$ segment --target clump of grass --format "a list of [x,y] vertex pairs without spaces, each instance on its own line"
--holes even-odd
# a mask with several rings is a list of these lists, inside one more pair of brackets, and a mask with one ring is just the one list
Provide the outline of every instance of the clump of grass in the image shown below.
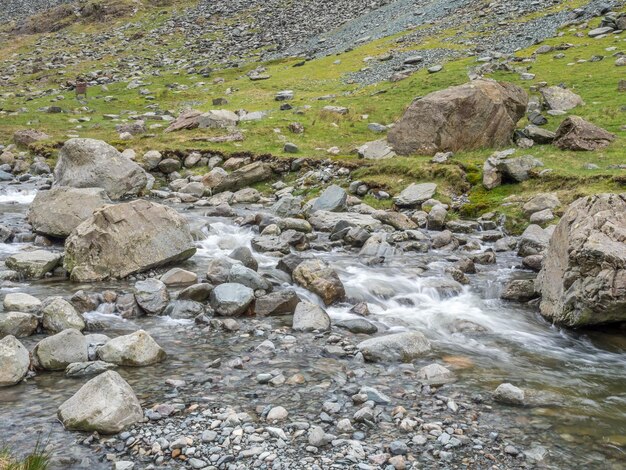
[[30,454],[20,459],[14,456],[10,449],[7,447],[0,447],[0,470],[47,470],[50,466],[50,457],[48,453],[45,449],[45,445],[38,439],[34,449]]

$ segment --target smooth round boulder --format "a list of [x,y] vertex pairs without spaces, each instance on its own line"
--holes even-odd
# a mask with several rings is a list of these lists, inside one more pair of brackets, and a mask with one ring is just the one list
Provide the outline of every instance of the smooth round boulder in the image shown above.
[[143,419],[143,412],[140,404],[134,392],[128,383],[116,372],[111,370],[103,373],[90,380],[84,385],[69,399],[58,408],[58,416],[65,428],[69,430],[91,432],[95,431],[105,434],[117,433],[129,426]]
[[38,368],[46,370],[63,370],[70,364],[76,362],[84,362],[88,360],[88,344],[86,339],[81,332],[75,329],[66,329],[54,335],[43,339],[36,345],[33,351],[33,357]]
[[223,316],[238,316],[242,315],[248,310],[254,299],[254,291],[248,287],[241,284],[228,282],[215,287],[210,296],[210,304],[216,314]]
[[66,329],[71,328],[81,331],[85,329],[85,323],[83,318],[72,305],[61,297],[52,297],[45,300],[43,304],[42,315],[42,324],[44,329],[52,333],[57,333]]
[[294,281],[299,285],[318,295],[324,301],[325,305],[329,305],[336,301],[345,298],[345,289],[336,271],[323,261],[315,258],[310,260],[306,260],[299,264],[293,271],[292,276]]
[[493,396],[495,400],[501,403],[512,405],[523,405],[524,403],[525,394],[523,390],[509,383],[503,383],[498,386],[494,392]]
[[263,277],[255,271],[246,267],[242,264],[234,264],[230,270],[228,280],[231,283],[238,283],[246,286],[255,291],[260,290],[268,291],[271,290],[271,285],[268,280]]
[[28,371],[30,363],[30,357],[27,349],[13,336],[10,335],[0,340],[0,363],[3,367],[0,367],[0,387],[5,387],[14,385],[20,382],[26,375]]
[[140,367],[155,364],[162,361],[166,358],[166,353],[147,332],[143,330],[139,330],[131,334],[117,337],[112,339],[102,346],[97,349],[98,358],[103,361],[123,366]]
[[167,286],[182,286],[191,284],[195,284],[198,280],[198,276],[194,273],[180,268],[172,268],[161,276],[160,280]]

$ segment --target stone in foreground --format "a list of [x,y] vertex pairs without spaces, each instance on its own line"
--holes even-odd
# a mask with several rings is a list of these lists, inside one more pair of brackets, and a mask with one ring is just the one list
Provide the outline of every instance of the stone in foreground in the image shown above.
[[98,188],[75,188],[58,186],[46,191],[39,191],[29,209],[28,219],[35,232],[57,238],[65,238],[81,223],[91,217],[94,211],[111,202],[104,189]]
[[292,328],[296,331],[301,331],[308,332],[317,330],[322,331],[330,330],[331,321],[329,316],[320,306],[307,302],[300,302],[296,307],[294,311]]
[[323,261],[316,259],[307,260],[299,264],[294,270],[292,274],[293,280],[299,285],[318,295],[324,301],[325,305],[329,305],[336,301],[343,299],[345,296],[345,289],[336,271]]
[[187,259],[193,255],[196,251],[187,220],[173,209],[162,205],[143,200],[108,206],[96,211],[93,216],[78,226],[66,240],[65,247],[65,267],[74,281],[88,282],[125,277],[132,274]]
[[424,355],[429,352],[431,348],[430,343],[426,337],[420,332],[403,332],[394,334],[377,337],[366,340],[358,344],[357,347],[361,352],[366,360],[373,362],[409,362]]
[[70,364],[76,362],[84,362],[88,360],[88,346],[87,339],[83,336],[81,332],[75,329],[66,329],[52,336],[47,337],[40,341],[35,347],[33,351],[33,357],[37,366],[42,369],[47,370],[63,370]]
[[579,199],[569,206],[553,233],[537,280],[542,296],[540,307],[542,315],[553,322],[570,327],[580,327],[615,322],[626,321],[626,193],[620,194],[600,194]]
[[525,394],[523,390],[509,383],[503,383],[498,386],[494,392],[494,399],[501,403],[513,405],[523,405],[524,403]]
[[166,357],[166,353],[154,340],[148,333],[143,330],[139,330],[129,335],[120,336],[109,341],[97,350],[98,357],[103,361],[114,364],[124,366],[138,367],[151,365],[163,361]]
[[528,96],[523,89],[513,84],[488,80],[478,80],[465,84],[434,92],[413,102],[400,120],[388,133],[388,140],[395,152],[401,155],[407,155],[416,153],[430,155],[443,151],[456,151],[505,146],[509,144],[518,121],[524,116],[528,102]]
[[20,312],[13,312],[9,311],[9,312],[0,313],[0,337],[8,336],[10,335],[19,338],[26,337],[34,334],[38,326],[38,317],[30,313]]
[[116,371],[107,371],[90,380],[74,395],[59,407],[58,416],[66,429],[70,430],[91,432],[95,431],[105,434],[117,433],[129,426],[143,419],[143,412],[140,404],[134,392],[128,383]]
[[30,359],[28,351],[14,336],[7,336],[0,341],[0,363],[3,367],[0,367],[0,388],[17,384],[25,377],[28,371],[30,363]]
[[136,196],[146,187],[147,177],[143,169],[138,165],[124,156],[113,147],[103,141],[92,139],[75,138],[66,141],[59,153],[59,158],[54,171],[55,184],[59,186],[69,186],[77,188],[103,188],[110,199],[120,199],[124,197]]

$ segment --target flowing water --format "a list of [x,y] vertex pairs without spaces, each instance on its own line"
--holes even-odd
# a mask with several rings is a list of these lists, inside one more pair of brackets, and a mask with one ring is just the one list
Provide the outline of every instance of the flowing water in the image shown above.
[[[568,468],[568,461],[587,468],[621,468],[626,459],[626,332],[617,328],[582,332],[566,331],[545,322],[533,308],[499,301],[499,292],[507,279],[529,275],[516,267],[520,260],[511,253],[498,254],[497,265],[480,266],[480,273],[472,276],[471,284],[460,291],[446,287],[444,271],[452,254],[432,252],[420,255],[401,255],[388,260],[384,265],[368,266],[354,253],[337,250],[328,252],[309,251],[304,255],[324,258],[337,269],[350,300],[368,302],[372,320],[384,331],[419,330],[433,342],[433,358],[454,367],[459,379],[453,386],[470,394],[487,393],[503,382],[511,382],[529,391],[529,406],[522,408],[501,407],[502,420],[509,420],[529,433],[536,433],[536,440],[550,449],[552,468]],[[144,402],[156,403],[172,394],[164,384],[167,378],[207,377],[207,364],[227,352],[234,356],[245,347],[226,338],[216,341],[203,341],[190,322],[150,317],[125,320],[110,313],[111,309],[105,305],[86,315],[90,323],[102,325],[107,335],[125,334],[142,328],[150,332],[168,353],[168,360],[156,366],[120,371]],[[75,392],[83,381],[66,378],[60,373],[41,373],[17,386],[0,390],[0,440],[22,451],[30,450],[38,436],[49,441],[55,452],[67,452],[79,459],[87,457],[85,449],[72,445],[76,435],[66,432],[54,417],[58,405]],[[181,205],[176,208],[189,219],[197,235],[198,253],[181,267],[204,274],[210,257],[228,254],[236,246],[248,246],[255,233],[252,228],[236,226],[232,220],[205,217],[200,209]],[[61,279],[48,279],[43,281],[0,284],[0,299],[8,292],[23,291],[41,298],[52,295],[68,296],[80,289],[99,291],[107,289],[130,290],[131,284],[123,282],[91,285],[77,285]],[[30,183],[18,186],[0,185],[0,224],[21,225],[37,189]],[[314,377],[321,383],[343,373],[325,359],[304,354],[299,364],[280,364]],[[289,285],[289,278],[275,267],[278,259],[256,253],[260,269],[276,285]],[[219,398],[226,401],[241,399],[241,393],[253,395],[242,375],[240,384],[221,384],[227,392]],[[352,317],[348,303],[327,309],[334,321]],[[30,248],[30,243],[0,244],[0,260],[19,250]],[[292,285],[301,297],[319,303],[315,295]],[[41,337],[36,336],[22,340],[31,349]],[[243,212],[260,210],[261,206],[239,209]],[[271,319],[286,324],[286,319]]]

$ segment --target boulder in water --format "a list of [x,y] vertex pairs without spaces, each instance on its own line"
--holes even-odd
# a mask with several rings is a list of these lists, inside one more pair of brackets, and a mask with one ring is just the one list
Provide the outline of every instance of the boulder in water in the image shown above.
[[173,209],[162,205],[143,200],[137,200],[131,202],[108,206],[96,211],[93,216],[78,226],[65,241],[65,267],[74,281],[89,282],[114,278],[122,278],[132,274],[186,259],[192,256],[196,251],[187,220]]
[[130,196],[136,196],[146,187],[147,177],[143,169],[138,165],[124,156],[113,147],[103,141],[92,139],[75,138],[66,141],[59,153],[59,157],[54,172],[55,184],[59,186],[69,186],[77,188],[103,188],[110,199],[119,199]]
[[38,191],[36,196],[29,209],[28,219],[35,232],[57,238],[65,238],[81,223],[91,217],[94,211],[111,202],[104,189],[100,188],[77,188],[57,186],[47,191]]
[[345,289],[336,271],[323,261],[318,259],[311,259],[300,263],[294,270],[292,274],[293,280],[299,285],[311,291],[321,297],[325,304],[329,305],[336,301],[345,298]]
[[135,299],[138,305],[148,314],[159,315],[166,308],[169,301],[169,294],[166,286],[162,281],[152,278],[142,281],[138,281],[135,285]]
[[13,336],[9,335],[0,340],[0,364],[3,364],[0,368],[0,388],[14,385],[18,383],[25,377],[28,372],[30,361],[30,357],[27,349]]
[[42,369],[47,370],[63,370],[70,364],[76,362],[84,362],[88,360],[88,344],[86,339],[79,330],[70,328],[43,339],[36,345],[33,351],[33,357],[37,366]]
[[568,207],[554,231],[543,261],[543,266],[537,280],[542,295],[540,307],[542,315],[553,322],[570,327],[580,327],[605,323],[626,321],[626,194],[600,194],[579,199]]
[[57,333],[66,329],[71,328],[82,331],[86,326],[83,318],[72,305],[61,297],[52,297],[45,300],[43,304],[42,315],[42,320],[43,328],[48,331],[53,333]]
[[210,300],[211,306],[218,315],[227,316],[239,316],[244,314],[248,309],[254,300],[254,293],[252,289],[244,285],[237,283],[228,282],[215,287],[211,293]]
[[26,337],[34,334],[38,326],[39,322],[36,316],[30,313],[20,312],[9,312],[0,312],[0,337],[8,336],[10,335],[19,338]]
[[40,279],[53,270],[58,266],[63,258],[61,254],[42,250],[33,250],[35,251],[20,252],[10,256],[4,261],[8,268],[14,270],[22,276],[28,279]]
[[105,434],[117,433],[129,426],[143,419],[143,412],[140,404],[134,392],[128,383],[116,371],[107,371],[90,380],[78,390],[78,392],[60,406],[58,412],[58,417],[66,429],[70,430],[91,432],[95,431]]
[[418,332],[402,332],[368,339],[358,344],[357,347],[361,352],[366,360],[373,362],[409,362],[426,354],[431,350],[430,343],[422,333]]
[[162,361],[166,358],[166,353],[146,331],[139,330],[131,334],[117,337],[112,339],[102,346],[97,349],[97,356],[103,361],[123,366],[140,367],[155,364]]
[[317,305],[309,302],[300,302],[296,307],[294,313],[292,326],[293,330],[306,332],[319,330],[320,331],[329,330],[331,323],[330,318],[324,309]]

